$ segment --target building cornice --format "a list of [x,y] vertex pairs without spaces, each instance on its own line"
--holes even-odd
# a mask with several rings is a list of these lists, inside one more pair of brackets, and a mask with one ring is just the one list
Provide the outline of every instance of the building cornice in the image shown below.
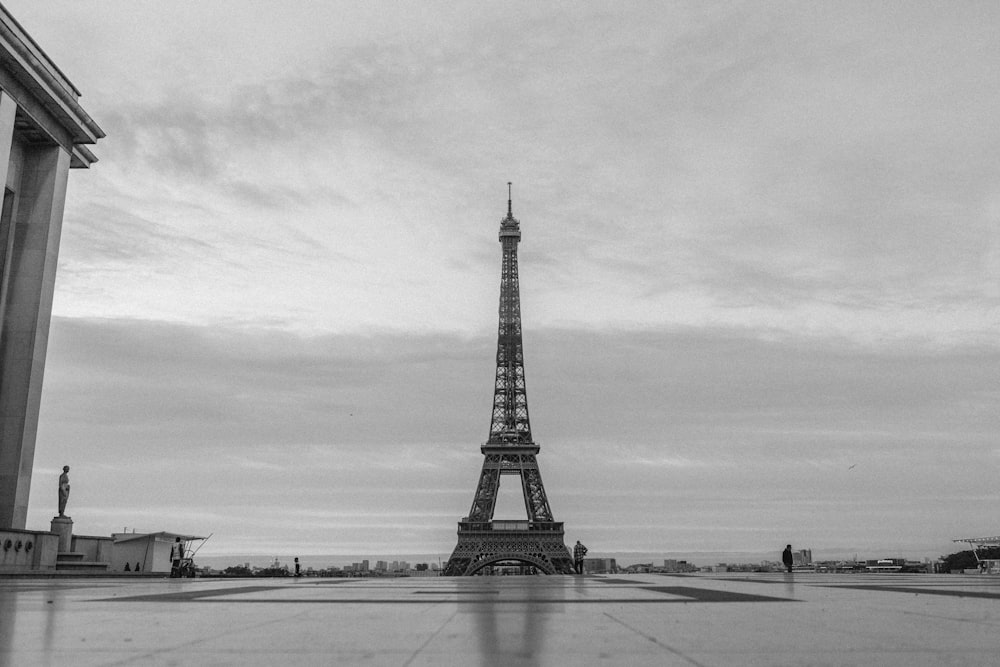
[[0,65],[19,81],[36,100],[68,134],[73,144],[74,166],[84,166],[97,160],[92,153],[78,144],[95,144],[97,140],[105,137],[105,133],[79,104],[80,93],[4,7],[0,4]]

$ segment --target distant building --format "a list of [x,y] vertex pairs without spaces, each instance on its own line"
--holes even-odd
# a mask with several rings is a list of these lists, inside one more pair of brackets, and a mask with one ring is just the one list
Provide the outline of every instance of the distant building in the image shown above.
[[617,573],[618,569],[615,558],[584,558],[583,565],[585,573],[594,574],[600,574]]
[[882,559],[872,559],[866,560],[865,567],[866,571],[873,572],[897,572],[901,571],[905,561],[904,559],[890,558],[884,558]]
[[652,563],[640,563],[634,564],[619,569],[620,572],[630,573],[634,574],[639,573],[649,573],[654,569]]
[[668,573],[681,573],[697,571],[697,567],[689,563],[685,560],[668,559],[664,561],[663,572]]

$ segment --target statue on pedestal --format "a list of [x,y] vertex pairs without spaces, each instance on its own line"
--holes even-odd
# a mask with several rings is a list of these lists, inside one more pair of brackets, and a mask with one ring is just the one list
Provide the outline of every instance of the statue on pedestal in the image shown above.
[[70,492],[70,486],[68,473],[71,468],[68,466],[64,466],[63,471],[59,478],[58,487],[58,516],[61,517],[65,516],[65,508]]

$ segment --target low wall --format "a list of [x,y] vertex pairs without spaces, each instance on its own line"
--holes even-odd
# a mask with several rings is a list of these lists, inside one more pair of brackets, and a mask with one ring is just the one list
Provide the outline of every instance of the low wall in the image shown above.
[[71,545],[71,552],[84,554],[84,561],[103,563],[112,563],[113,538],[109,537],[81,536],[73,535]]
[[58,536],[48,532],[13,530],[15,529],[0,529],[0,573],[5,573],[39,571],[54,571],[56,567],[56,561],[58,550]]

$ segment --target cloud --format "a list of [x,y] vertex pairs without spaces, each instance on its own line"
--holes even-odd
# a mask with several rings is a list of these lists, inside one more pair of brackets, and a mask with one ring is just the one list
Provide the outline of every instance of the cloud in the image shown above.
[[126,267],[158,259],[164,255],[178,252],[204,254],[211,248],[203,241],[170,229],[136,213],[134,208],[112,203],[91,202],[83,206],[76,208],[66,216],[64,239],[73,249],[71,260],[63,262],[59,271],[91,270],[108,265]]
[[[78,269],[61,283],[63,315],[155,318],[207,324],[267,317],[292,329],[326,333],[348,329],[428,327],[426,313],[435,312],[433,328],[484,331],[461,316],[494,279],[495,246],[486,244],[503,209],[503,182],[515,181],[515,212],[524,222],[523,269],[537,279],[525,296],[549,326],[722,326],[783,333],[834,332],[859,342],[921,337],[947,345],[989,340],[998,322],[994,149],[1000,135],[989,130],[998,92],[983,85],[1000,59],[988,28],[994,12],[920,7],[909,14],[859,4],[842,12],[816,7],[579,8],[570,15],[559,7],[450,12],[431,21],[406,11],[384,18],[362,8],[343,9],[336,39],[309,31],[298,11],[284,11],[248,51],[248,35],[261,35],[253,14],[232,10],[204,44],[196,38],[216,14],[204,7],[204,27],[193,31],[164,17],[161,31],[188,43],[202,70],[178,62],[173,76],[151,77],[146,86],[89,100],[108,132],[97,177],[72,199],[67,217],[89,229],[112,231],[100,218],[150,221],[138,233],[143,256],[128,233],[66,243],[69,258],[101,249],[118,272],[133,272],[134,293],[107,268]],[[131,44],[135,27],[106,9],[107,44]],[[211,251],[186,255],[175,240],[188,237]],[[91,67],[122,67],[127,58],[107,62],[99,53]],[[279,58],[280,35],[297,45]],[[204,293],[206,284],[228,295],[224,301]],[[116,69],[94,85],[126,76]],[[166,48],[147,38],[146,51]]]
[[[527,388],[542,474],[557,518],[608,550],[664,545],[734,549],[719,526],[757,526],[756,549],[783,531],[799,531],[819,544],[877,538],[890,520],[912,543],[936,544],[964,525],[975,533],[977,518],[965,511],[996,474],[997,397],[989,370],[1000,360],[995,349],[972,347],[942,352],[919,348],[873,351],[847,346],[835,339],[767,342],[726,332],[592,332],[538,329],[526,333]],[[359,551],[391,551],[386,527],[410,525],[414,551],[448,551],[456,522],[467,510],[482,462],[478,446],[485,440],[492,389],[494,340],[443,335],[347,335],[308,337],[267,329],[219,329],[156,322],[59,319],[53,321],[31,509],[36,524],[47,514],[45,472],[68,462],[74,469],[74,503],[101,511],[73,515],[93,535],[118,526],[162,522],[167,529],[217,534],[213,549],[240,553],[254,540],[314,544],[317,525],[330,533],[329,550],[342,549],[341,535]],[[642,535],[621,526],[647,523]],[[822,534],[804,527],[823,523]]]

